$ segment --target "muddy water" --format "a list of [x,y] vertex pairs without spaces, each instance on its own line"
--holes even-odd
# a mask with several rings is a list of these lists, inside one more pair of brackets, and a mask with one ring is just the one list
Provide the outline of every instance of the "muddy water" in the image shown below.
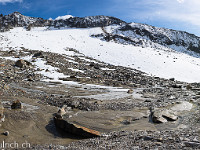
[[70,116],[70,118],[66,119],[69,121],[67,122],[78,124],[85,127],[99,131],[103,133],[105,133],[115,131],[129,130],[133,131],[137,129],[139,130],[146,129],[150,129],[155,128],[153,124],[149,123],[148,123],[149,118],[147,117],[149,116],[147,108],[142,110],[120,111],[104,110],[92,112],[83,112],[81,111],[74,114]]
[[37,104],[37,100],[24,98],[22,97],[7,97],[5,98],[1,97],[4,106],[8,106],[13,100],[20,99],[23,103],[23,109],[21,110],[16,110],[6,109],[6,107],[5,107],[5,111],[4,113],[6,117],[6,121],[3,123],[1,128],[0,129],[0,133],[2,133],[6,131],[9,131],[9,136],[0,135],[0,139],[4,139],[5,142],[10,143],[15,141],[18,143],[22,143],[26,141],[32,145],[37,144],[66,144],[70,143],[74,141],[80,140],[80,138],[73,135],[67,134],[69,133],[64,133],[55,127],[54,123],[52,120],[53,115],[56,111],[57,113],[58,108],[52,106],[42,105],[38,103]]

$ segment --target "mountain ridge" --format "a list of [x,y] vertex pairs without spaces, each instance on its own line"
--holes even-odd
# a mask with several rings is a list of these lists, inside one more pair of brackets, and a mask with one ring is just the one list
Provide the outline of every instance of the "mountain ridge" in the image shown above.
[[[103,40],[109,41],[113,40],[115,42],[122,44],[128,44],[136,46],[145,47],[149,47],[159,49],[173,49],[180,52],[184,52],[194,56],[195,56],[197,52],[199,56],[200,52],[200,37],[185,31],[179,31],[171,29],[157,27],[145,24],[139,23],[128,23],[115,17],[99,15],[99,16],[75,17],[70,17],[66,19],[62,19],[48,20],[42,18],[36,17],[31,17],[25,16],[18,12],[15,12],[8,15],[3,16],[1,13],[0,18],[0,31],[5,32],[16,27],[24,27],[28,30],[31,30],[32,27],[50,27],[59,29],[64,27],[79,28],[88,28],[99,27],[104,28],[105,34],[99,35],[94,35],[92,36],[100,38]],[[109,29],[109,26],[115,26],[114,29]],[[110,31],[108,32],[106,31],[107,29]]]

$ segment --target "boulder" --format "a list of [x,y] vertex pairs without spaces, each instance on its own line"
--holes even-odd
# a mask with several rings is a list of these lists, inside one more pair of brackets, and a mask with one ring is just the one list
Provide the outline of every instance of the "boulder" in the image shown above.
[[28,67],[32,64],[31,63],[25,60],[19,59],[20,60],[16,61],[15,66],[21,68]]
[[152,119],[153,122],[156,123],[165,123],[169,121],[176,121],[178,118],[172,110],[162,109],[157,109],[159,110],[154,110],[151,115]]
[[93,137],[97,137],[101,135],[100,132],[94,130],[81,126],[78,125],[73,123],[68,122],[65,118],[64,120],[61,116],[57,116],[57,114],[54,118],[54,120],[56,127],[58,127],[64,131],[69,133],[77,135],[83,137],[91,138]]

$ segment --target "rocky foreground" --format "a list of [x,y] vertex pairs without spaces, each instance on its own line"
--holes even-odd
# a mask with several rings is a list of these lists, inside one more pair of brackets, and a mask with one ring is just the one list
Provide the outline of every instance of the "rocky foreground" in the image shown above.
[[[200,123],[199,118],[200,84],[196,83],[190,84],[177,81],[173,78],[168,80],[157,77],[148,76],[144,73],[133,69],[110,65],[87,57],[73,49],[66,50],[73,52],[73,56],[57,54],[32,50],[28,50],[22,47],[20,51],[16,51],[12,49],[9,51],[0,51],[0,99],[1,103],[0,108],[0,118],[1,122],[0,133],[0,138],[9,143],[16,141],[19,143],[26,141],[30,143],[30,149],[131,149],[200,149],[199,128]],[[55,78],[48,75],[56,72],[59,77],[55,81]],[[38,65],[39,61],[43,62]]]

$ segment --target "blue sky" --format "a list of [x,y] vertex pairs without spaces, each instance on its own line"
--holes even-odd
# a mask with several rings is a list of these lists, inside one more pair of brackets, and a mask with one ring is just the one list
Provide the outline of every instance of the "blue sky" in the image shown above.
[[82,17],[82,16],[101,15],[105,15],[117,17],[128,22],[133,22],[144,23],[149,24],[155,26],[169,28],[177,30],[183,30],[200,36],[200,0],[0,0],[0,13],[7,14],[18,11],[27,16],[40,17],[47,19],[50,18],[56,18],[57,16],[70,15]]

